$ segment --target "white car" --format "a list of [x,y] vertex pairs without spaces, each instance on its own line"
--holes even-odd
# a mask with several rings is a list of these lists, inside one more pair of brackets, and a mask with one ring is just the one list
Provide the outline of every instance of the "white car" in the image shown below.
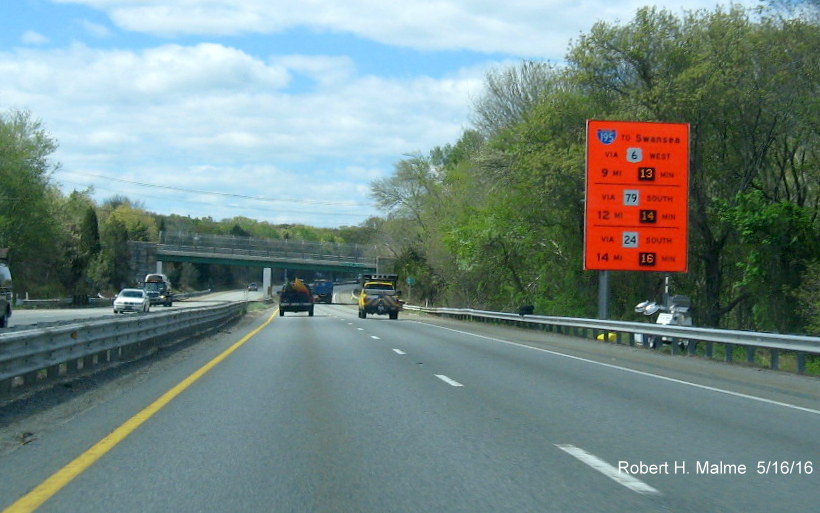
[[127,311],[140,312],[148,312],[150,309],[150,299],[143,289],[127,288],[121,291],[114,300],[113,307],[114,314],[123,313]]

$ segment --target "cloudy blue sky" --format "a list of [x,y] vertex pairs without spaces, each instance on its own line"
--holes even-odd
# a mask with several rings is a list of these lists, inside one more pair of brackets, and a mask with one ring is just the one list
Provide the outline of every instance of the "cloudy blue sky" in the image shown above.
[[[368,197],[370,181],[390,174],[403,155],[454,142],[470,124],[472,104],[481,94],[486,71],[528,58],[560,63],[572,39],[588,31],[596,20],[627,21],[645,1],[619,0],[405,0],[398,2],[371,0],[0,0],[0,111],[25,108],[40,120],[61,145],[54,157],[62,166],[53,179],[67,192],[92,186],[99,202],[118,193],[143,203],[149,211],[221,219],[238,215],[276,223],[302,223],[318,226],[356,225],[377,212]],[[655,1],[678,15],[682,9],[715,8],[715,0]],[[758,0],[742,0],[741,4],[756,5]]]

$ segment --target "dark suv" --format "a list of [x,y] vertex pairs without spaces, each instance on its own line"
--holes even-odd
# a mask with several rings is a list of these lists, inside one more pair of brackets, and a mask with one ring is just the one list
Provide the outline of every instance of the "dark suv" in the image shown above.
[[[10,270],[6,263],[0,262],[0,328],[6,328],[8,325],[8,320],[12,313],[12,278]],[[4,258],[7,251],[0,250],[0,258]]]

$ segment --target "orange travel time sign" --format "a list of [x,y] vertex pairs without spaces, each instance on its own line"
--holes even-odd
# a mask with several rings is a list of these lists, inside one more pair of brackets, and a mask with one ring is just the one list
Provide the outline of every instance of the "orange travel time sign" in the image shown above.
[[665,123],[587,120],[587,155],[584,270],[614,270],[684,272],[688,270],[689,125],[684,123]]

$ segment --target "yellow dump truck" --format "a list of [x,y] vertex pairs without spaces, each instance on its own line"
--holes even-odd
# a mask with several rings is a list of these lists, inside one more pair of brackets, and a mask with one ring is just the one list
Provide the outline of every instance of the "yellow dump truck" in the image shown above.
[[398,277],[396,274],[365,274],[360,276],[360,284],[361,288],[359,293],[358,308],[360,318],[366,318],[368,314],[389,315],[389,319],[397,319],[403,303],[400,298],[401,294],[396,288]]

